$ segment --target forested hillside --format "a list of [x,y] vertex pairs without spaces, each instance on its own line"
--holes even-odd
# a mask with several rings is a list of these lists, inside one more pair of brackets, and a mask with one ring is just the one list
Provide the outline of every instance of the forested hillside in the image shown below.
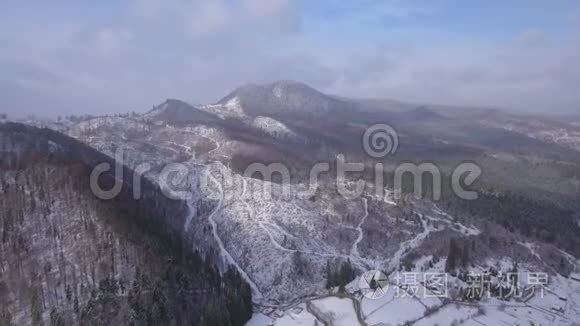
[[[47,151],[40,146],[34,151],[3,151],[0,162],[0,325],[126,325],[242,325],[252,316],[251,290],[234,268],[223,271],[196,250],[181,250],[180,245],[159,229],[156,223],[146,223],[136,209],[126,209],[137,204],[118,205],[116,201],[102,201],[93,196],[88,184],[90,171],[86,165],[61,154]],[[2,133],[3,149],[7,140],[12,134]],[[19,140],[12,138],[9,142],[13,145],[22,141],[21,134]],[[23,146],[10,146],[13,150]]]

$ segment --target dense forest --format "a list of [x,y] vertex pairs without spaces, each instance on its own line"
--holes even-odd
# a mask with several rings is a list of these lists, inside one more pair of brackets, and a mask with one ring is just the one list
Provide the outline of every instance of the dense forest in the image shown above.
[[0,135],[2,154],[0,160],[0,325],[67,325],[71,324],[94,325],[120,324],[145,325],[243,325],[252,315],[252,294],[249,286],[235,269],[216,265],[213,258],[193,248],[184,248],[181,242],[172,236],[172,227],[163,225],[159,215],[183,214],[184,203],[177,201],[138,203],[99,200],[91,192],[88,185],[90,168],[86,163],[89,150],[83,153],[85,160],[71,159],[70,152],[49,151],[49,142],[37,133],[28,134],[26,128],[15,131],[13,125],[11,130],[4,129]]
[[[518,233],[545,243],[552,244],[576,257],[580,257],[580,230],[579,217],[573,208],[556,204],[552,201],[534,197],[522,192],[516,192],[497,185],[493,185],[482,182],[477,182],[465,189],[477,192],[478,196],[477,200],[465,200],[460,198],[454,193],[449,176],[442,174],[440,199],[435,201],[440,207],[453,216],[461,216],[469,219],[473,218],[482,221],[490,221],[502,226],[508,231]],[[433,181],[427,176],[423,180],[422,189],[424,198],[433,199]],[[401,192],[405,194],[414,194],[414,179],[406,175],[403,179]],[[392,188],[393,184],[392,174],[386,173],[385,179]]]

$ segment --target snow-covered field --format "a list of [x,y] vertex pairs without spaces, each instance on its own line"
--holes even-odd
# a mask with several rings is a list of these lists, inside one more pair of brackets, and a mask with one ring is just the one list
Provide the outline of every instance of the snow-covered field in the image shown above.
[[[407,296],[403,297],[391,288],[384,297],[374,300],[359,296],[352,297],[361,305],[361,317],[366,325],[415,325],[419,326],[450,325],[494,326],[499,325],[580,325],[580,309],[575,303],[580,301],[580,282],[562,277],[555,277],[542,297],[540,292],[527,302],[504,301],[493,298],[485,298],[477,304],[457,302],[442,303],[444,301]],[[269,316],[258,312],[247,325],[251,326],[284,325],[316,325],[315,320],[321,325],[326,321],[333,321],[328,325],[362,325],[357,318],[357,313],[350,298],[330,296],[297,305],[283,312],[277,312]],[[308,305],[317,309],[304,309]]]
[[358,324],[355,309],[351,300],[347,298],[340,298],[331,296],[326,298],[312,301],[310,311],[312,311],[318,318],[323,320],[330,324],[338,326],[349,326]]

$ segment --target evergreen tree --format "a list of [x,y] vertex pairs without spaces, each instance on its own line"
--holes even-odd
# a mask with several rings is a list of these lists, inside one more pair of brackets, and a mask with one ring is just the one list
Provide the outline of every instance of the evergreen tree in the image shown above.
[[0,308],[0,325],[4,326],[11,326],[13,325],[12,320],[12,316],[8,308],[9,307],[3,306],[4,307]]
[[327,260],[326,269],[326,289],[328,289],[332,288],[335,284],[334,274],[331,267],[330,262],[331,261]]
[[452,271],[457,267],[458,251],[458,247],[455,239],[450,239],[449,246],[448,255],[445,267],[445,271],[448,272]]
[[50,325],[53,326],[64,326],[65,324],[62,315],[58,312],[56,308],[52,308],[50,315]]
[[347,261],[342,264],[340,272],[340,278],[339,285],[343,285],[344,286],[352,281],[355,277],[354,269],[353,268],[350,259],[347,260]]
[[467,267],[469,263],[469,249],[467,245],[466,244],[461,252],[461,262],[463,267]]
[[31,302],[30,306],[32,318],[32,324],[35,325],[41,325],[42,323],[42,308],[40,298],[37,290],[33,289],[31,298]]

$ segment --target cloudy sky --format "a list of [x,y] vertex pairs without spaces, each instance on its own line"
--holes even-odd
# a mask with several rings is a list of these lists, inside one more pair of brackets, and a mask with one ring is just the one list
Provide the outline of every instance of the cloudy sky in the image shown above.
[[0,0],[0,111],[13,115],[33,114],[47,116],[59,114],[106,113],[147,110],[167,98],[178,98],[194,103],[214,102],[239,85],[289,79],[305,82],[323,91],[348,96],[398,99],[419,102],[501,107],[538,112],[580,112],[580,1],[574,0],[297,0],[113,0],[88,1],[68,0],[41,1]]

